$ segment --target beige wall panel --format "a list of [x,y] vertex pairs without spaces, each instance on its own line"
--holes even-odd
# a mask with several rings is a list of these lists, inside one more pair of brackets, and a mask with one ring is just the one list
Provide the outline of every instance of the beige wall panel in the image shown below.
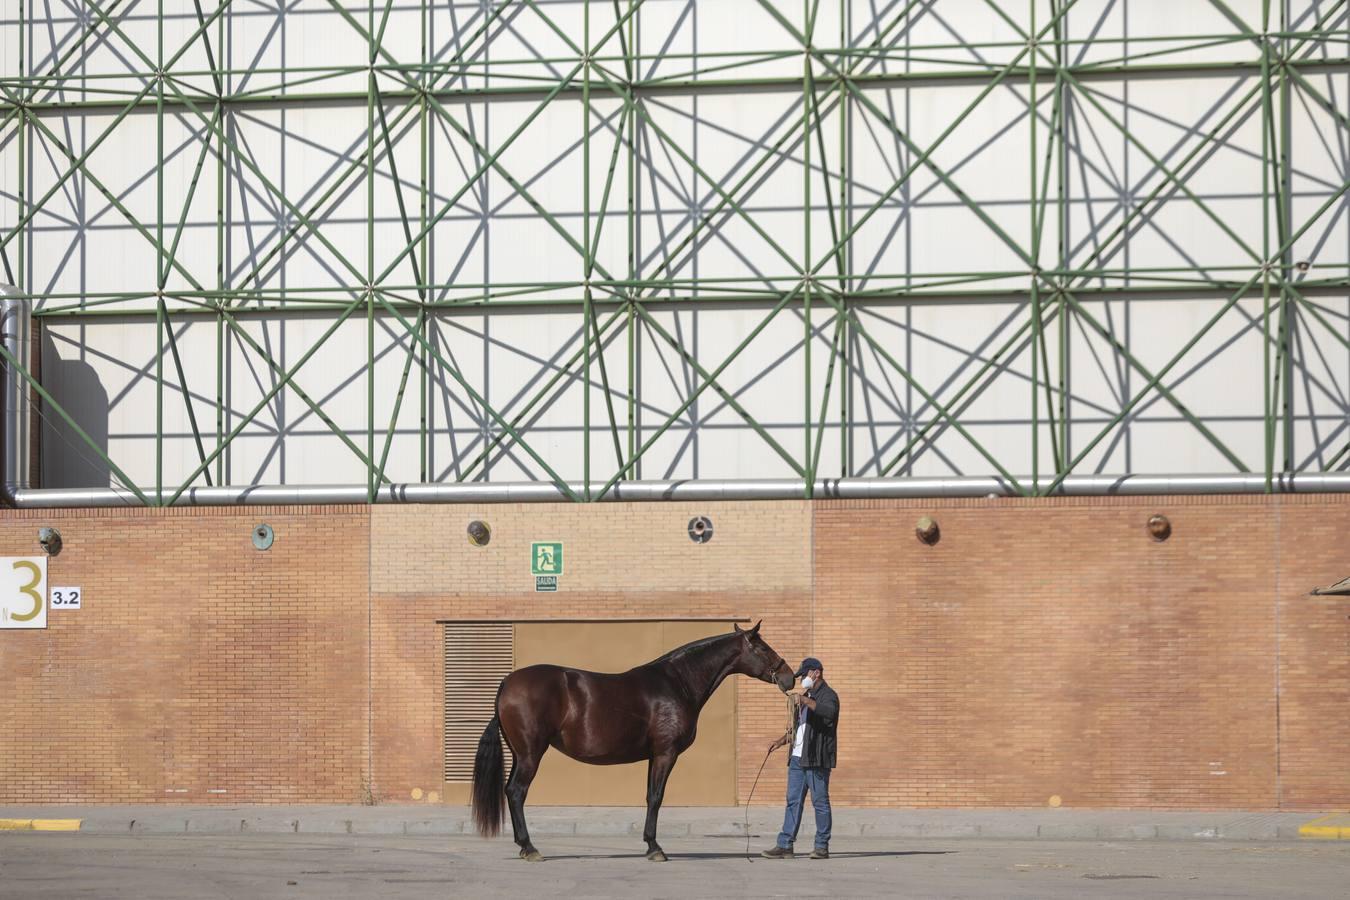
[[[503,594],[535,590],[529,564],[531,542],[560,541],[564,542],[564,573],[559,579],[559,594],[621,591],[630,595],[654,591],[749,591],[810,589],[810,513],[805,502],[743,503],[600,504],[604,512],[597,518],[591,506],[560,504],[527,504],[373,507],[372,588],[380,594]],[[688,521],[699,514],[712,518],[716,537],[706,544],[693,544],[687,533]],[[488,547],[476,547],[468,542],[465,528],[476,518],[488,523],[493,533]]]

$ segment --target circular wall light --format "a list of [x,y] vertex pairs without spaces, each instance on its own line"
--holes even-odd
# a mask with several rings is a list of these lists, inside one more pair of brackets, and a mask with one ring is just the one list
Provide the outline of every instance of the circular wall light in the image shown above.
[[921,543],[931,546],[938,542],[941,535],[939,525],[933,517],[923,516],[917,522],[915,528],[916,537]]
[[491,530],[487,523],[480,520],[475,520],[470,522],[467,528],[468,539],[471,544],[478,547],[486,546],[491,541]]
[[688,527],[688,533],[691,540],[698,544],[706,543],[712,539],[714,531],[712,521],[707,517],[701,515],[690,520]]
[[1148,520],[1147,527],[1149,533],[1152,539],[1156,542],[1162,542],[1167,540],[1171,536],[1172,528],[1170,521],[1166,516],[1159,514],[1155,514]]
[[44,527],[39,530],[39,543],[50,556],[55,556],[60,553],[63,545],[61,534],[56,528],[48,527]]
[[269,550],[273,544],[275,535],[271,526],[265,523],[260,523],[253,528],[251,536],[253,546],[257,549],[263,551]]

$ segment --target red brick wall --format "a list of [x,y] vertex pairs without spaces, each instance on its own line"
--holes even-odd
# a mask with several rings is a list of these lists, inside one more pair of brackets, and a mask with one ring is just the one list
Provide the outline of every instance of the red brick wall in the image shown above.
[[[1264,533],[1253,536],[1231,505],[1057,501],[985,504],[829,505],[817,513],[817,591],[816,646],[856,713],[841,739],[840,802],[917,806],[1044,806],[1053,795],[1072,806],[1269,807],[1276,804],[1272,548]],[[1175,535],[1165,543],[1152,542],[1143,525],[1155,509],[1172,518]],[[926,512],[938,518],[942,538],[931,548],[913,538],[914,522]]]
[[[49,523],[61,529],[65,549],[49,561],[49,584],[81,586],[85,594],[81,610],[49,611],[46,631],[0,631],[0,683],[6,693],[0,742],[6,773],[0,784],[1,802],[288,802],[360,800],[366,742],[367,572],[368,513],[358,508],[89,513],[8,510],[0,518],[0,548],[4,555],[33,555],[38,527]],[[265,520],[276,528],[276,545],[264,554],[249,542],[252,525]]]
[[1331,584],[1350,574],[1350,503],[1307,497],[1287,500],[1268,526],[1274,546],[1274,598],[1278,628],[1280,800],[1283,807],[1293,809],[1350,809],[1350,701],[1350,597],[1310,597],[1309,588]]
[[[6,691],[0,757],[11,761],[0,802],[345,802],[404,799],[440,786],[441,620],[456,618],[557,618],[764,617],[764,636],[791,662],[813,652],[843,700],[839,767],[831,788],[844,805],[1039,806],[1058,795],[1065,805],[1191,808],[1327,808],[1350,805],[1350,600],[1307,597],[1308,589],[1350,575],[1350,496],[555,506],[288,508],[241,510],[0,512],[0,549],[6,555],[34,554],[40,524],[61,527],[66,549],[50,562],[49,581],[85,587],[85,609],[50,613],[47,631],[0,631],[0,683]],[[782,719],[782,700],[768,686],[740,678],[737,765],[742,799]],[[530,591],[528,542],[567,540],[567,571],[555,596]],[[717,536],[708,545],[692,545],[683,530],[694,513],[713,516]],[[943,538],[931,548],[914,540],[914,521],[926,513],[939,519]],[[473,517],[490,521],[494,539],[486,549],[469,546],[463,528]],[[277,543],[263,554],[249,544],[249,528],[262,520],[276,527]],[[1154,511],[1172,518],[1173,538],[1155,544],[1143,526]],[[781,793],[781,767],[773,763],[757,788],[757,800]]]

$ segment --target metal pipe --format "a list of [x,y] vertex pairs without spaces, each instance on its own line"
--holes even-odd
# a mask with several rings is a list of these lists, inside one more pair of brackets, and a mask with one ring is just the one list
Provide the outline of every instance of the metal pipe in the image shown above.
[[[804,481],[797,479],[761,480],[638,481],[617,483],[601,496],[602,483],[592,482],[592,497],[605,502],[797,500],[806,498]],[[1262,474],[1237,475],[1176,475],[1074,476],[1061,481],[1053,496],[1120,496],[1266,493],[1266,477]],[[1010,481],[994,477],[949,478],[816,479],[812,496],[816,499],[908,499],[1002,497],[1020,496]],[[567,493],[557,484],[545,482],[518,483],[436,484],[388,484],[380,486],[374,496],[375,503],[472,504],[571,502]],[[366,485],[235,486],[194,488],[183,492],[174,506],[232,506],[365,504],[370,500]],[[7,492],[12,503],[21,508],[100,507],[138,506],[138,500],[131,492],[111,488],[19,489]],[[1272,488],[1279,493],[1350,493],[1350,473],[1277,475]],[[581,495],[585,486],[577,483],[567,485],[574,495]],[[1046,477],[1037,486],[1047,490],[1053,479]]]
[[[0,445],[3,449],[3,483],[0,488],[5,499],[10,499],[29,489],[31,392],[25,379],[13,365],[5,365],[3,379],[3,421]],[[22,292],[14,286],[0,284],[0,336],[6,349],[23,367],[31,369],[32,358],[31,321],[31,301],[20,296]]]

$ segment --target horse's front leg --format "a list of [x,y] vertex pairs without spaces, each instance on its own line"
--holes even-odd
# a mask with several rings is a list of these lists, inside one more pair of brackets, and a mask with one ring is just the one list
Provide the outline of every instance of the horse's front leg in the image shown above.
[[648,848],[647,859],[654,861],[666,861],[667,857],[656,841],[657,822],[659,810],[662,802],[666,784],[678,756],[676,751],[653,756],[649,763],[647,802],[647,813],[643,836]]

